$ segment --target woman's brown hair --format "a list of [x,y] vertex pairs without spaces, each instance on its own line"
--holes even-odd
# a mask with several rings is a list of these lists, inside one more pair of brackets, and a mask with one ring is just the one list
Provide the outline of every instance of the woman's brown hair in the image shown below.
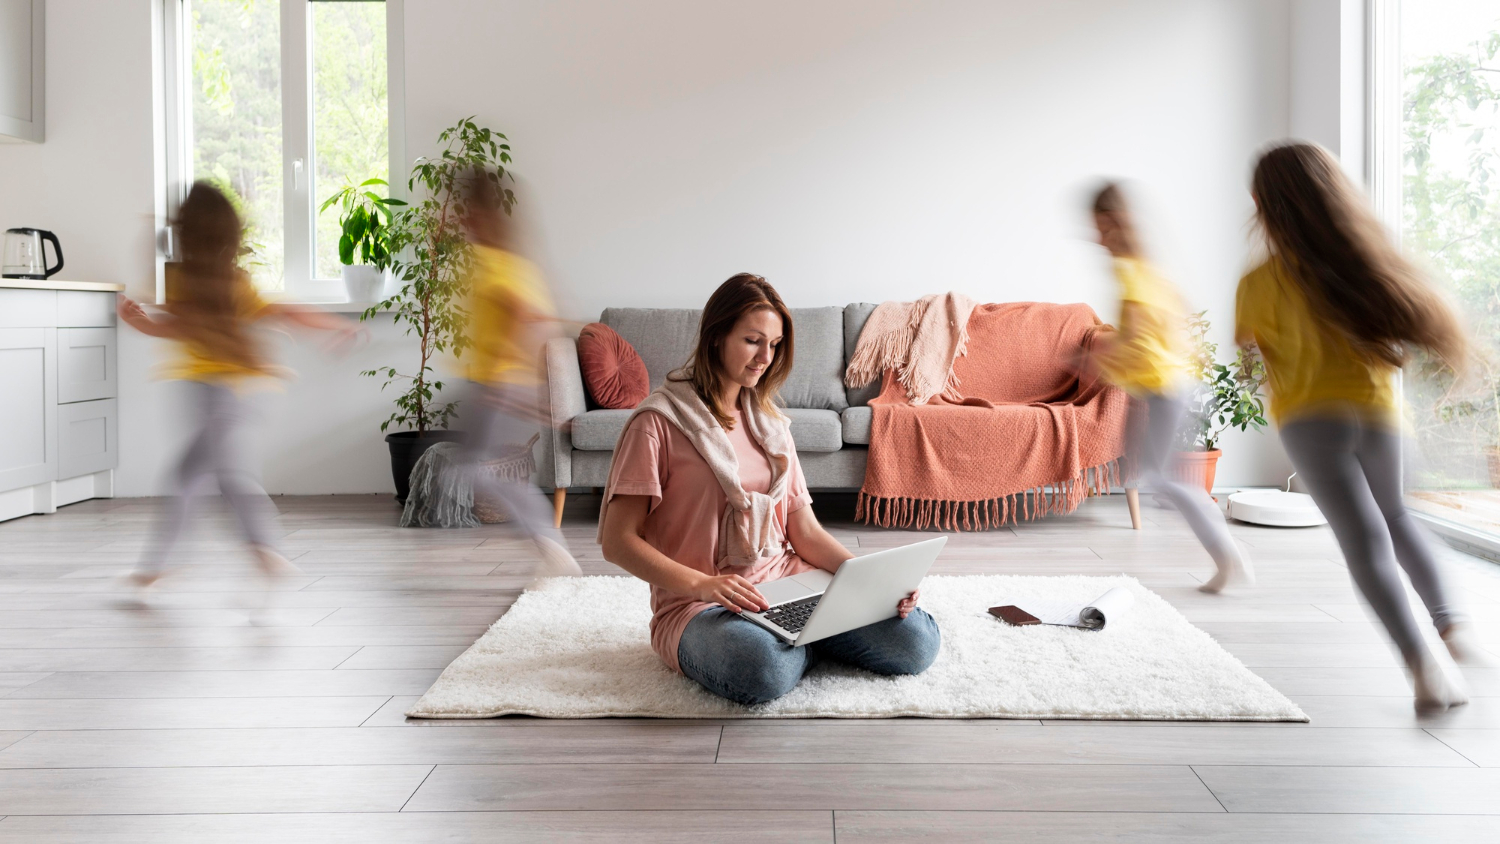
[[1108,180],[1096,192],[1092,205],[1092,210],[1095,215],[1108,218],[1116,225],[1130,255],[1138,256],[1142,254],[1141,243],[1125,193],[1118,183]]
[[1468,344],[1455,312],[1397,247],[1329,151],[1311,143],[1286,143],[1271,148],[1259,159],[1252,180],[1258,219],[1274,252],[1307,297],[1311,307],[1368,360],[1398,366],[1405,364],[1411,346],[1423,347],[1452,367],[1464,364]]
[[794,358],[793,325],[789,311],[775,290],[763,277],[747,273],[740,273],[729,278],[712,294],[704,308],[700,322],[697,345],[684,371],[685,377],[725,429],[732,429],[734,422],[727,409],[720,405],[721,389],[724,383],[721,347],[741,317],[759,310],[773,310],[782,320],[783,335],[772,360],[752,393],[760,410],[769,414],[778,414],[775,404],[777,393],[790,373]]
[[238,263],[242,244],[243,222],[227,196],[207,181],[193,183],[174,220],[180,250],[179,277],[166,306],[184,340],[211,356],[254,370],[265,367],[259,345],[245,323],[243,309],[250,282]]

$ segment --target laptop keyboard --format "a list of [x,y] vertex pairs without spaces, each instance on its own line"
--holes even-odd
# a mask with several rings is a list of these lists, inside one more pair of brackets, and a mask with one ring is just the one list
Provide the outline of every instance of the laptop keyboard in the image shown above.
[[821,599],[822,595],[817,595],[807,598],[777,606],[760,613],[763,617],[790,633],[798,633],[803,629]]

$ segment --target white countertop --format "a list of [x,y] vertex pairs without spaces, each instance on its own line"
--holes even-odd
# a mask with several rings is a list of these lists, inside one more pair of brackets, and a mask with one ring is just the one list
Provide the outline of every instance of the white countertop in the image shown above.
[[126,288],[121,284],[101,282],[67,281],[51,279],[34,279],[0,278],[0,288],[106,292],[121,292]]

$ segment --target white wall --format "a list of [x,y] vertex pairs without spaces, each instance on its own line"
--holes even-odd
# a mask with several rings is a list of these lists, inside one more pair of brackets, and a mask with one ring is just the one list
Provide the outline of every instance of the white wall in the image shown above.
[[[510,135],[546,247],[544,256],[571,315],[591,319],[606,305],[699,305],[719,280],[742,269],[766,274],[795,306],[901,298],[952,288],[989,300],[1087,301],[1111,317],[1111,284],[1079,208],[1096,175],[1136,178],[1159,209],[1164,257],[1191,298],[1210,312],[1226,345],[1234,284],[1242,268],[1249,202],[1244,186],[1255,148],[1289,131],[1292,0],[1104,0],[905,3],[838,0],[744,4],[666,0],[492,3],[487,0],[406,0],[407,146],[410,156],[428,153],[440,128],[469,113]],[[127,282],[139,296],[149,294],[152,185],[150,0],[48,0],[48,143],[0,146],[0,226],[33,225],[57,230],[67,250],[70,277]],[[265,481],[272,493],[379,492],[391,488],[379,426],[389,402],[358,369],[406,358],[410,343],[382,323],[371,345],[344,360],[323,357],[311,339],[285,345],[300,379],[266,402]],[[121,331],[121,492],[129,496],[161,491],[160,473],[185,436],[167,386],[149,378],[160,349],[137,335]],[[1219,476],[1224,484],[1275,483],[1283,475],[1272,437],[1230,438]]]
[[[875,301],[958,288],[982,300],[1086,301],[1112,320],[1113,292],[1101,251],[1086,241],[1085,193],[1101,174],[1139,180],[1159,208],[1163,256],[1195,304],[1209,309],[1220,341],[1228,346],[1234,284],[1244,268],[1249,166],[1257,146],[1287,133],[1290,16],[1287,4],[1256,0],[1204,3],[1199,0],[898,2],[772,0],[751,4],[665,0],[498,4],[482,0],[409,0],[407,19],[407,151],[427,155],[440,129],[468,113],[509,136],[528,186],[554,280],[576,316],[593,318],[607,305],[698,306],[726,276],[743,269],[768,276],[793,306]],[[1279,482],[1287,473],[1270,437],[1230,438],[1220,477],[1225,484]]]

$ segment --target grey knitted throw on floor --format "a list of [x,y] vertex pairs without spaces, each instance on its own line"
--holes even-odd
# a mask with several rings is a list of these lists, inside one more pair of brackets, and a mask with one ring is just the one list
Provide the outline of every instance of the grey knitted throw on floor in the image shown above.
[[473,471],[460,461],[461,445],[450,442],[441,442],[427,449],[413,468],[409,481],[410,489],[400,521],[402,527],[472,528],[481,525],[473,512]]

